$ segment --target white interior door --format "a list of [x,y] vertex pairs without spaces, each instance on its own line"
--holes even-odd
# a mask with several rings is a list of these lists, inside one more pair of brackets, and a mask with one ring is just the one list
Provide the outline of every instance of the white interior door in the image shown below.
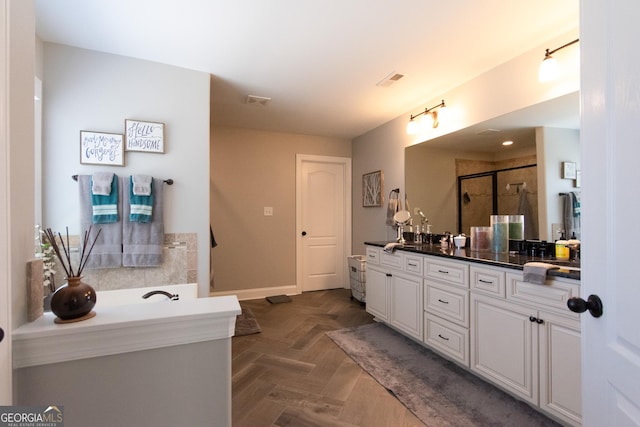
[[581,295],[584,299],[593,294],[601,298],[604,310],[602,317],[596,318],[587,313],[582,313],[583,403],[583,426],[640,426],[640,309],[640,279],[635,248],[640,240],[640,229],[637,225],[640,208],[640,199],[638,195],[640,147],[638,140],[640,132],[640,56],[636,54],[640,31],[637,0],[581,0],[581,141],[583,176],[582,202],[583,206],[582,261]]
[[348,286],[347,259],[351,245],[350,238],[351,223],[350,204],[351,184],[350,159],[344,158],[297,155],[297,166],[297,262],[298,290],[302,292],[326,289],[342,288]]

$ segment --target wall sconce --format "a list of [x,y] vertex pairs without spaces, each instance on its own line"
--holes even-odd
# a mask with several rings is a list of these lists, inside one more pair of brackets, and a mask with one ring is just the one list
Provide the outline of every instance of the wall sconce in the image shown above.
[[539,68],[539,82],[547,82],[553,80],[557,77],[559,73],[558,64],[555,58],[552,57],[552,54],[564,48],[577,43],[580,39],[576,39],[560,47],[553,50],[546,49],[545,56]]
[[[407,126],[407,134],[412,135],[416,134],[421,130],[419,129],[425,130],[429,128],[437,128],[439,124],[437,108],[447,108],[443,99],[440,104],[430,108],[425,108],[425,111],[422,112],[415,115],[410,115],[410,120]],[[415,119],[423,114],[423,117],[419,124]]]

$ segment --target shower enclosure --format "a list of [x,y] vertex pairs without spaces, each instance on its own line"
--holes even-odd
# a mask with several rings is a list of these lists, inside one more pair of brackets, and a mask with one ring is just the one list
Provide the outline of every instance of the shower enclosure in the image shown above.
[[470,234],[470,226],[489,226],[490,215],[525,215],[525,239],[538,239],[537,164],[528,165],[461,176],[457,178],[458,195],[458,228],[460,233]]

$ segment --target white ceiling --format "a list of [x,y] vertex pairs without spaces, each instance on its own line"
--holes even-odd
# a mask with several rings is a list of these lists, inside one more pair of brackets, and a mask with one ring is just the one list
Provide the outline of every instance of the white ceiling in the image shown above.
[[[213,74],[212,110],[215,124],[306,134],[354,138],[414,108],[425,108],[421,104],[542,43],[578,27],[578,0],[260,0],[35,0],[37,34],[45,41],[164,63]],[[406,75],[388,88],[375,85],[392,72]],[[246,104],[248,94],[273,98],[267,106]]]

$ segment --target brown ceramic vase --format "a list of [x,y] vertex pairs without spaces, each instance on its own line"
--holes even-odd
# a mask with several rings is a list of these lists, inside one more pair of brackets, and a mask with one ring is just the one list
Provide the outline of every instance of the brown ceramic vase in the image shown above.
[[67,321],[80,318],[89,314],[96,303],[96,295],[95,291],[89,284],[82,282],[81,277],[68,277],[66,283],[57,289],[51,299],[51,310],[60,320]]

